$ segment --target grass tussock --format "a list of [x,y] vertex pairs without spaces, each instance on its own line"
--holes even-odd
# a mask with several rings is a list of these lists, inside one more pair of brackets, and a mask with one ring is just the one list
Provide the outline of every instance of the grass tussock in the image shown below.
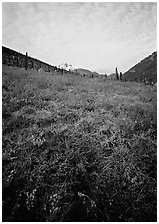
[[3,221],[111,221],[156,221],[156,158],[157,119],[156,114],[156,87],[135,83],[126,83],[86,78],[70,75],[63,75],[40,73],[33,71],[3,66],[3,155]]

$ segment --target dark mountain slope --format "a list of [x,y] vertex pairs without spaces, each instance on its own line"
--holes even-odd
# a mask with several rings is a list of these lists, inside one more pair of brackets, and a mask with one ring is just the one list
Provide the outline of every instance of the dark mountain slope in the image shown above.
[[156,83],[157,81],[157,52],[154,52],[154,53],[150,55],[137,64],[125,73],[123,75],[123,80],[126,81],[144,82],[145,80],[148,83]]

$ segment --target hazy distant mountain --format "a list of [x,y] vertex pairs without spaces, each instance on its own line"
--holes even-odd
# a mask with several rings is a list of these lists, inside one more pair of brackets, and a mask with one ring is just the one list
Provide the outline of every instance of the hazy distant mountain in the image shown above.
[[82,68],[78,68],[73,70],[75,72],[76,72],[82,76],[95,77],[99,76],[100,74],[96,72],[91,71],[87,69]]
[[66,71],[71,71],[77,73],[82,76],[96,77],[102,75],[103,75],[106,73],[100,74],[95,71],[91,71],[87,69],[83,68],[79,68],[78,66],[74,66],[67,63],[64,63],[60,65],[59,64],[58,68],[68,70]]
[[155,84],[157,81],[157,52],[154,52],[154,53],[150,55],[134,66],[129,70],[123,74],[123,80],[128,81],[144,82],[145,79],[150,83],[154,82]]
[[82,68],[80,68],[72,70],[83,76],[91,76],[92,74],[92,72],[90,70]]
[[93,72],[87,69],[81,68],[77,67],[79,66],[74,66],[70,64],[66,63],[64,63],[60,65],[59,64],[58,68],[68,70],[66,71],[70,71],[80,74],[82,76],[87,76],[92,77],[92,75],[93,73],[93,76],[97,76],[100,75],[96,72]]

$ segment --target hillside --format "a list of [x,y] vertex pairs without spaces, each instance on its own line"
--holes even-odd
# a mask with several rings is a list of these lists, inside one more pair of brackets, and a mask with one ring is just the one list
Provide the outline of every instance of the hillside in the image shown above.
[[9,48],[2,46],[2,64],[5,64],[9,66],[14,66],[22,68],[39,70],[41,69],[46,72],[53,72],[58,69],[57,68],[57,67],[46,63],[32,57],[28,56],[28,53],[25,55],[18,52]]
[[156,83],[157,81],[157,52],[154,52],[154,53],[150,55],[144,59],[125,73],[123,75],[123,80],[126,81],[144,82],[144,80],[148,83]]
[[108,80],[116,80],[116,73],[113,73],[108,76]]
[[157,91],[156,86],[145,85],[141,83],[122,82],[103,79],[96,79],[70,74],[63,75],[59,72],[39,72],[34,70],[3,65],[2,72],[2,129],[2,169],[3,173],[2,198],[2,213],[4,222],[81,222],[85,221],[94,222],[157,222],[157,217]]
[[81,76],[94,77],[98,77],[101,75],[96,72],[93,72],[87,69],[79,68],[76,69],[73,70],[73,71],[81,75]]

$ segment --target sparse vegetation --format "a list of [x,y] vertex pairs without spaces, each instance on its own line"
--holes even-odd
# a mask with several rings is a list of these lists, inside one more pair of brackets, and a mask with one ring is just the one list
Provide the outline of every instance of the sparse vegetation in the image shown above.
[[140,83],[113,81],[94,78],[94,79],[71,75],[58,75],[10,67],[3,65],[3,136],[2,140],[3,148],[3,221],[84,221],[111,221],[115,222],[124,221],[157,221],[156,177],[157,145],[156,141],[157,135],[157,104],[156,87],[146,85]]

